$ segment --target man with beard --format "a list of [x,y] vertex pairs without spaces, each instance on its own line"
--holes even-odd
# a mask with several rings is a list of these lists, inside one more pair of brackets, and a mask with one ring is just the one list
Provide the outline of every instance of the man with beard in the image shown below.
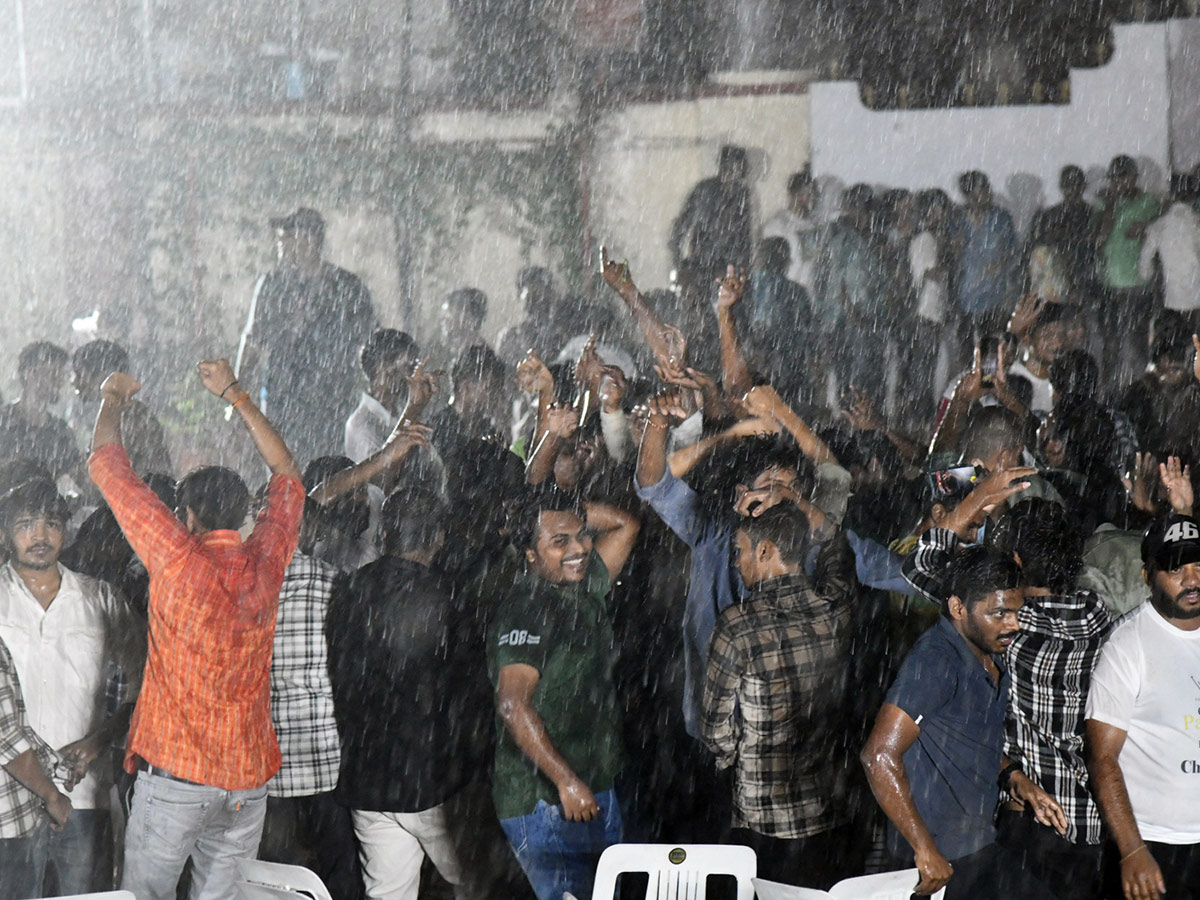
[[1002,656],[1019,633],[1018,613],[1023,603],[1020,569],[1014,559],[983,546],[963,548],[948,564],[945,581],[947,598],[940,622],[921,637],[902,664],[861,755],[873,793],[890,821],[888,849],[900,864],[915,865],[921,876],[914,893],[931,894],[947,886],[946,900],[1001,898],[1052,898],[1052,894],[1020,865],[1019,858],[998,844],[993,819],[1000,788],[1027,805],[1039,821],[1065,833],[1068,824],[1059,804],[1003,755],[1010,678]]
[[1200,525],[1192,515],[1172,514],[1148,527],[1141,544],[1145,579],[1151,590],[1150,600],[1121,621],[1100,654],[1087,704],[1087,735],[1090,752],[1089,768],[1099,803],[1114,844],[1108,896],[1139,900],[1195,896],[1200,887],[1200,753],[1197,749],[1197,699],[1200,689]]
[[[60,788],[70,791],[74,811],[64,828],[60,820],[43,819],[29,835],[0,842],[0,896],[43,897],[44,871],[50,862],[56,869],[60,893],[82,893],[107,888],[99,874],[104,868],[97,856],[109,819],[106,808],[107,788],[95,763],[128,724],[131,707],[123,707],[120,716],[109,718],[102,714],[107,677],[120,667],[128,675],[133,662],[116,653],[132,636],[125,605],[107,584],[69,570],[58,563],[69,507],[50,480],[36,479],[14,487],[0,503],[0,537],[10,560],[0,571],[0,641],[8,648],[25,700],[29,728],[60,753],[71,775],[64,782],[61,771],[54,772]],[[11,739],[7,732],[0,736],[0,745]]]

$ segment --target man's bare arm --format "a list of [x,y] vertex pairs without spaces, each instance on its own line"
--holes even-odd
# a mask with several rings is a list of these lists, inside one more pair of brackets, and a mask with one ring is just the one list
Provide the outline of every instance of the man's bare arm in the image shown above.
[[1159,895],[1167,891],[1160,868],[1146,846],[1138,828],[1119,761],[1119,756],[1127,737],[1126,731],[1090,718],[1086,723],[1088,772],[1103,816],[1119,852],[1122,884],[1127,900],[1158,900]]
[[26,750],[3,767],[5,771],[42,800],[54,830],[61,830],[70,818],[72,807],[70,800],[57,787],[44,770],[33,750]]
[[521,750],[558,789],[564,815],[571,821],[592,821],[600,811],[591,790],[575,773],[553,744],[542,720],[533,704],[533,696],[541,674],[536,668],[523,664],[509,664],[500,669],[497,690],[497,709],[506,729]]
[[604,563],[611,579],[615,580],[626,562],[640,531],[640,523],[637,517],[631,513],[609,504],[592,501],[586,504],[587,524],[596,534],[594,541],[594,551]]
[[921,879],[914,892],[920,894],[932,894],[944,887],[953,873],[951,866],[938,849],[915,804],[902,756],[916,741],[920,733],[920,727],[899,707],[885,703],[879,713],[872,731],[860,755],[871,789],[881,808],[914,851]]
[[197,368],[204,386],[214,395],[229,402],[240,416],[260,455],[272,473],[301,480],[301,472],[288,447],[267,418],[252,401],[249,393],[240,386],[227,359],[201,361]]
[[380,476],[396,466],[411,452],[418,447],[429,447],[430,429],[426,426],[407,422],[402,418],[381,448],[359,463],[331,476],[319,484],[310,493],[308,497],[320,505],[326,506],[338,498],[358,488],[374,481]]

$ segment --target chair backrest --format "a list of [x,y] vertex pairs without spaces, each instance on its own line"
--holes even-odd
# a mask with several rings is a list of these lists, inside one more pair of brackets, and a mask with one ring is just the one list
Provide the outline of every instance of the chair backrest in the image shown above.
[[[830,889],[829,894],[835,900],[909,900],[915,887],[920,880],[920,874],[916,868],[858,877],[843,880]],[[932,896],[930,900],[942,900],[945,888]]]
[[239,880],[236,884],[236,897],[240,900],[309,900],[309,895],[291,890]]
[[779,883],[758,878],[752,879],[758,900],[828,900],[831,894],[817,889],[800,887]]
[[732,845],[617,844],[604,849],[599,861],[592,900],[613,900],[619,874],[643,872],[650,874],[645,900],[704,900],[708,875],[731,875],[737,880],[737,900],[754,900],[754,887],[752,881],[757,871],[757,861],[754,851],[749,847]]
[[331,894],[319,876],[304,867],[249,859],[236,860],[241,881],[287,891],[306,894],[317,900],[332,900]]

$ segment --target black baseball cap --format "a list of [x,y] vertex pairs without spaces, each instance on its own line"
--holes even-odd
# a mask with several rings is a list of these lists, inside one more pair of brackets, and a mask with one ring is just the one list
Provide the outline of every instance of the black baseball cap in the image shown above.
[[325,229],[325,221],[322,215],[314,209],[302,207],[287,216],[271,218],[268,223],[277,230],[292,231],[308,231],[323,236]]
[[1200,524],[1195,517],[1173,514],[1149,524],[1144,534],[1141,547],[1141,554],[1144,565],[1158,571],[1171,571],[1189,563],[1200,562]]

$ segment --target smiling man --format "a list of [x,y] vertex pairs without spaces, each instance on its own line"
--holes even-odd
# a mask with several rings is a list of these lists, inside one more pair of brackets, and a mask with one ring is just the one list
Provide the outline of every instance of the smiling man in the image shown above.
[[1098,801],[1119,855],[1119,873],[1112,871],[1108,896],[1124,896],[1129,900],[1192,897],[1200,890],[1200,726],[1197,707],[1200,696],[1200,523],[1192,516],[1172,515],[1149,526],[1141,544],[1145,578],[1151,590],[1150,600],[1121,621],[1100,654],[1087,703],[1089,766]]
[[539,900],[561,900],[565,891],[580,897],[591,896],[596,861],[605,847],[621,841],[621,817],[613,785],[621,765],[620,722],[611,673],[614,640],[606,596],[628,557],[640,527],[634,515],[605,504],[590,502],[580,508],[566,495],[543,489],[528,497],[514,529],[514,543],[527,568],[496,611],[488,641],[488,668],[495,685],[500,728],[492,790],[501,824]]
[[1058,803],[1003,756],[1009,676],[1002,657],[1019,633],[1018,613],[1022,606],[1021,571],[1013,559],[987,547],[964,547],[949,563],[946,576],[947,596],[942,619],[920,638],[902,664],[861,755],[873,793],[890,821],[887,847],[900,865],[916,865],[921,875],[914,892],[927,895],[947,886],[946,899],[1052,898],[1048,889],[1023,869],[1017,857],[997,844],[993,818],[1001,788],[1027,805],[1038,820],[1064,833],[1068,824]]

